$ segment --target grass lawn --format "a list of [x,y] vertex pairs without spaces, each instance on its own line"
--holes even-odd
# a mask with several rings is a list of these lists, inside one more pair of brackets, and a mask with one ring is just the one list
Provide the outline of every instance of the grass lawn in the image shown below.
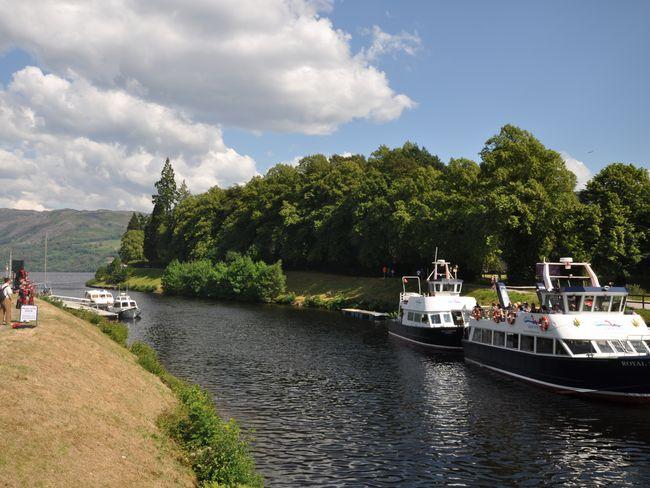
[[[363,277],[347,276],[316,272],[296,271],[287,271],[287,292],[295,295],[295,301],[298,305],[310,303],[310,298],[317,297],[317,306],[328,306],[329,301],[339,301],[373,305],[384,311],[395,311],[402,287],[401,278]],[[462,294],[475,297],[480,304],[487,305],[497,301],[496,291],[473,284],[465,284]],[[510,292],[510,298],[512,302],[537,302],[537,297],[535,293],[528,293]],[[407,291],[417,291],[417,284],[413,281],[407,285]]]
[[104,486],[111,487],[134,486],[195,486],[195,478],[190,469],[181,462],[182,453],[157,426],[158,415],[176,405],[176,397],[158,378],[141,368],[133,355],[103,334],[99,328],[39,300],[39,325],[32,329],[12,329],[6,326],[0,327],[0,480],[2,487],[43,486]]

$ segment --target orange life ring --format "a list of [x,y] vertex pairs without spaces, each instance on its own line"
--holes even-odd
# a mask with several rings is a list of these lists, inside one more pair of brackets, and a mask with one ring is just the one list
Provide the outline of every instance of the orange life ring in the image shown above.
[[511,310],[511,311],[508,312],[507,316],[507,320],[508,324],[512,325],[514,324],[516,320],[517,314],[516,312]]
[[550,322],[547,316],[542,316],[539,320],[539,326],[542,331],[547,331],[550,325]]

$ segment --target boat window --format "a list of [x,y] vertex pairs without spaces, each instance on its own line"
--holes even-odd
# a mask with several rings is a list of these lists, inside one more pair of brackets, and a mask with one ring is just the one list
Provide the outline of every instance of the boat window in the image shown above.
[[534,352],[534,336],[522,335],[521,338],[520,349],[526,351]]
[[629,342],[636,351],[638,353],[647,354],[648,352],[643,341],[639,340],[630,340]]
[[609,310],[610,300],[608,296],[596,296],[596,299],[594,305],[594,312],[608,312]]
[[452,323],[451,313],[445,313],[443,314],[444,322],[447,323]]
[[560,340],[556,340],[555,343],[555,354],[558,355],[568,355],[567,351],[566,351],[565,347]]
[[434,324],[441,324],[441,319],[439,314],[432,314],[430,315],[431,319],[431,323]]
[[578,311],[580,307],[580,301],[582,297],[581,295],[569,295],[568,294],[567,299],[568,310],[572,312]]
[[133,307],[137,306],[136,305],[135,302],[130,302],[129,305]]
[[622,353],[631,353],[635,352],[633,348],[625,341],[617,340],[613,340],[609,342],[611,343],[611,344],[617,352]]
[[421,318],[421,322],[427,324],[429,323],[428,315],[426,314],[422,314]]
[[602,340],[598,340],[596,341],[595,341],[597,346],[601,353],[613,353],[615,352],[611,345],[606,341]]
[[622,302],[623,296],[619,295],[615,295],[611,297],[612,299],[611,311],[614,312],[618,312],[621,310],[621,306],[620,308]]
[[492,330],[484,329],[482,335],[482,342],[486,344],[492,344]]
[[519,345],[519,334],[507,333],[506,336],[506,346],[507,348],[518,349]]
[[553,354],[553,345],[554,341],[552,339],[537,337],[536,340],[536,352],[540,354]]
[[494,331],[493,336],[493,344],[498,346],[502,346],[502,348],[505,344],[505,333],[500,331]]
[[456,325],[464,325],[463,314],[461,311],[453,311],[452,314],[453,319],[453,323]]
[[553,294],[547,296],[547,305],[549,309],[553,312],[558,313],[564,312],[564,302],[561,295]]
[[413,312],[408,312],[407,317],[407,318],[409,321],[413,321]]
[[569,348],[574,355],[595,353],[595,350],[590,340],[564,340],[565,343]]
[[594,300],[594,296],[590,295],[584,297],[584,299],[581,311],[586,312],[591,312],[592,310]]
[[472,340],[475,342],[481,342],[482,332],[483,329],[479,328],[474,328],[472,336]]
[[461,289],[461,285],[459,284],[458,283],[455,287],[455,291],[456,293],[460,293]]

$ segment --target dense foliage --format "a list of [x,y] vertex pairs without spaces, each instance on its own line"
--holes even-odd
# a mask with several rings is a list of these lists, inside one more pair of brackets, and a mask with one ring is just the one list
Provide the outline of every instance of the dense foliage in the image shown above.
[[122,262],[119,257],[115,257],[109,265],[99,267],[96,271],[95,276],[95,281],[116,285],[124,282],[128,277],[128,272],[126,267],[122,265]]
[[162,285],[165,292],[172,294],[193,296],[269,302],[285,291],[286,279],[282,271],[281,263],[267,264],[262,261],[255,261],[249,256],[245,256],[235,253],[229,253],[227,259],[213,264],[210,260],[204,259],[182,263],[176,260],[168,265],[162,277]]
[[[269,262],[281,259],[287,268],[377,274],[384,265],[394,268],[398,274],[426,268],[438,246],[439,256],[459,264],[464,278],[470,279],[482,272],[505,270],[513,282],[531,282],[534,263],[544,258],[553,260],[565,255],[593,261],[604,278],[627,279],[647,268],[649,232],[648,209],[650,196],[648,170],[630,165],[610,165],[598,174],[580,194],[575,190],[576,180],[557,152],[549,149],[528,132],[508,124],[485,143],[479,164],[468,159],[453,159],[447,164],[418,145],[408,142],[398,149],[382,146],[370,155],[332,156],[314,155],[303,158],[297,166],[280,164],[244,185],[223,189],[215,187],[202,194],[180,196],[174,184],[158,185],[175,198],[156,234],[145,234],[145,248],[158,248],[156,257],[165,263],[177,258],[180,262],[208,260],[216,263],[233,250]],[[163,177],[168,182],[170,170]]]

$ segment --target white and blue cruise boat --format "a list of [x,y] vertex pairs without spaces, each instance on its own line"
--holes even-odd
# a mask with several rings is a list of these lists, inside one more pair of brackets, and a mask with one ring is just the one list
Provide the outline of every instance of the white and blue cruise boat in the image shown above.
[[[453,267],[453,274],[449,267],[449,263],[444,260],[436,260],[433,264],[433,270],[427,278],[428,294],[422,294],[420,276],[402,276],[403,290],[400,297],[397,319],[388,323],[389,334],[414,344],[430,348],[452,351],[462,351],[462,340],[465,329],[469,323],[470,313],[477,301],[472,297],[460,297],[463,281],[457,278],[457,267]],[[413,281],[417,282],[418,292],[407,292],[406,288],[408,283]]]
[[536,269],[539,280],[536,288],[541,307],[529,312],[511,305],[505,286],[500,282],[497,287],[501,307],[491,313],[476,312],[470,322],[468,338],[462,342],[466,361],[527,382],[563,393],[626,401],[650,401],[650,330],[640,316],[626,309],[627,289],[622,287],[602,286],[589,263],[574,263],[571,258],[562,258],[559,263],[538,263]]

